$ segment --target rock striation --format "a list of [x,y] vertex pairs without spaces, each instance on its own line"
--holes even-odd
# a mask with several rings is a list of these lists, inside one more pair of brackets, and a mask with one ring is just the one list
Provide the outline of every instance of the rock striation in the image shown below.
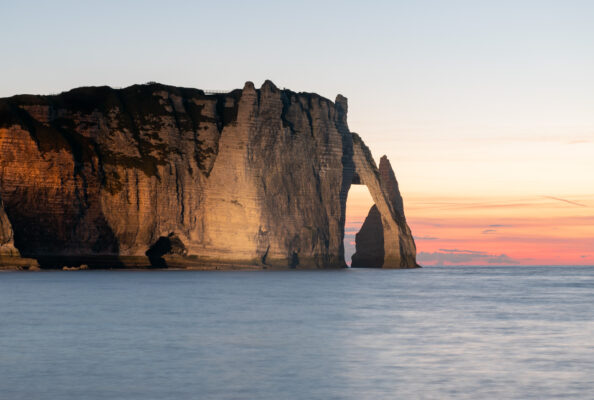
[[[343,242],[347,192],[352,184],[367,184],[381,218],[384,268],[416,268],[414,242],[406,222],[397,182],[387,159],[382,158],[378,169],[366,145],[347,126],[347,99],[339,95],[334,103],[316,94],[280,90],[269,80],[258,90],[248,81],[242,89],[223,94],[212,94],[196,89],[174,87],[153,83],[115,90],[109,87],[83,87],[52,96],[20,95],[0,100],[0,242],[0,253],[23,259],[33,258],[44,268],[80,267],[126,267],[251,268],[255,267],[336,268],[345,267]],[[378,233],[365,246],[378,246]]]

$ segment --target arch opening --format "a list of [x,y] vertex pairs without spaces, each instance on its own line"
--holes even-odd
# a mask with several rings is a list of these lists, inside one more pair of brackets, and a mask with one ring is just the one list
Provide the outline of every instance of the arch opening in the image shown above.
[[[361,246],[357,250],[357,236],[362,230],[362,226],[372,229],[363,229],[373,234],[369,235],[359,235],[359,244],[370,250],[380,258],[382,263],[384,255],[383,250],[383,235],[381,222],[381,218],[367,186],[361,183],[359,179],[354,179],[347,195],[344,237],[343,241],[345,262],[348,267],[352,267],[353,255],[358,251],[361,256]],[[368,260],[362,260],[361,257],[355,257],[355,266],[380,267],[382,265],[366,265]],[[377,222],[379,220],[379,232],[381,236],[381,243],[377,243],[376,236],[378,227]],[[371,221],[367,218],[371,213],[377,214],[377,218]]]

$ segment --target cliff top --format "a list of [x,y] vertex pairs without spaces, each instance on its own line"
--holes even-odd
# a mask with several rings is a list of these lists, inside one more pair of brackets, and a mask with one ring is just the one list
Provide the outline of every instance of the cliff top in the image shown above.
[[[280,91],[288,95],[297,95],[328,102],[332,104],[340,104],[345,112],[347,111],[347,98],[338,93],[334,102],[316,93],[310,92],[295,92],[286,88],[280,89],[270,80],[266,80],[258,90],[252,82],[248,80],[242,89],[233,89],[229,91],[211,91],[194,88],[174,86],[155,82],[149,82],[142,84],[136,84],[121,88],[115,88],[106,85],[100,86],[89,86],[79,87],[56,94],[20,94],[8,97],[0,98],[0,112],[10,103],[27,106],[44,105],[51,105],[57,108],[64,108],[84,112],[91,112],[95,110],[104,111],[119,105],[122,98],[131,99],[141,99],[151,95],[160,90],[185,98],[214,98],[222,96],[231,96],[236,97],[245,90],[253,90],[259,93],[263,91]],[[137,106],[145,107],[150,105],[142,103]],[[144,108],[145,112],[152,110]]]

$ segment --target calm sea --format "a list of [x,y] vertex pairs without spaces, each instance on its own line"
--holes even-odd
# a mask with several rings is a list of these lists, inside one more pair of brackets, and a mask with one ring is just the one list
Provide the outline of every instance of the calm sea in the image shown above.
[[501,399],[594,398],[594,267],[429,267],[418,270],[370,270],[247,272],[151,271],[0,272],[0,399],[160,399]]

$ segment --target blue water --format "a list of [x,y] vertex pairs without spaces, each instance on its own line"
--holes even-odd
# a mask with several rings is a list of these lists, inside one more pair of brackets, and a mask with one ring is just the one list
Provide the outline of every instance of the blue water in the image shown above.
[[372,270],[252,272],[148,271],[0,272],[0,399],[353,399],[503,399],[594,398],[594,267],[430,267],[422,269],[394,271]]

